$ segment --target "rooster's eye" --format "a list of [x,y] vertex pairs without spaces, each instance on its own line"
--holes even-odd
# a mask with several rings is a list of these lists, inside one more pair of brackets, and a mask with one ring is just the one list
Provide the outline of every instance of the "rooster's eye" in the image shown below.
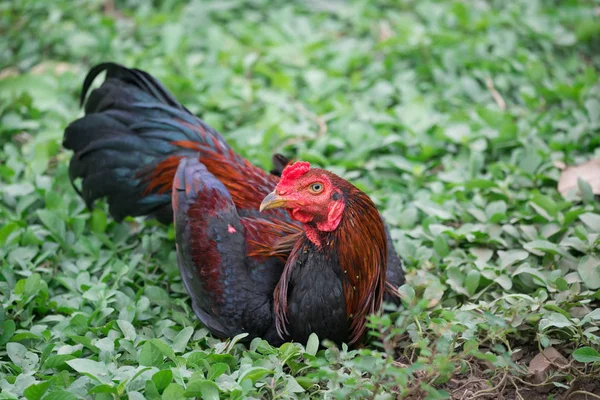
[[320,183],[314,183],[309,186],[309,191],[314,194],[317,194],[323,191],[323,185]]

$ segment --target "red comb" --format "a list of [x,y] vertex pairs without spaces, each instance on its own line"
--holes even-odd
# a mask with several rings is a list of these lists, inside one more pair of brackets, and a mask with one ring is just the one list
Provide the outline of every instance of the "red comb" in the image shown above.
[[281,179],[280,183],[290,181],[296,179],[304,174],[310,170],[310,163],[308,162],[299,161],[285,167],[282,172]]

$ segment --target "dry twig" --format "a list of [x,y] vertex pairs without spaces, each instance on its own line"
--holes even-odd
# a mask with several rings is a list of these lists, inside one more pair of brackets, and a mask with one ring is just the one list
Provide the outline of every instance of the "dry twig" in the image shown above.
[[496,103],[501,110],[504,111],[506,110],[506,104],[501,94],[497,91],[491,78],[492,77],[487,77],[486,80],[486,85]]
[[572,392],[568,395],[567,400],[571,398],[573,396],[578,394],[581,395],[589,396],[592,398],[596,399],[600,399],[600,395],[593,394],[593,393],[581,390],[580,390]]
[[318,138],[324,136],[327,132],[327,126],[325,120],[321,117],[310,111],[301,103],[295,100],[294,104],[297,110],[303,115],[308,118],[312,120],[318,125],[318,129],[317,136]]
[[[326,134],[328,129],[326,122],[324,118],[308,110],[303,104],[299,102],[294,100],[293,102],[296,109],[300,114],[316,123],[318,127],[316,138],[320,138]],[[296,137],[290,138],[284,141],[282,144],[283,147],[299,143],[307,139],[311,139],[311,137],[302,135]]]
[[502,386],[502,388],[505,384],[507,379],[508,373],[509,372],[505,372],[501,380],[493,387],[486,389],[484,389],[474,393],[470,399],[470,400],[474,400],[480,397],[482,397],[490,395],[497,395],[496,391]]

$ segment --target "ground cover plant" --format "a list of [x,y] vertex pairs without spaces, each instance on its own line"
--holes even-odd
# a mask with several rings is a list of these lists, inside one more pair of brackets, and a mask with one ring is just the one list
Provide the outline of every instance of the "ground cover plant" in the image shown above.
[[[592,182],[572,181],[573,190],[562,195],[557,188],[563,167],[600,158],[600,1],[549,1],[304,1],[233,0],[13,1],[0,3],[0,398],[53,399],[305,398],[600,399],[600,204]],[[374,199],[391,227],[397,250],[406,262],[408,284],[401,288],[404,307],[370,319],[370,343],[362,349],[319,347],[319,338],[274,348],[260,339],[244,345],[240,336],[224,342],[211,337],[192,312],[176,265],[173,228],[139,218],[114,223],[103,203],[88,211],[69,183],[67,165],[70,154],[61,148],[63,128],[80,114],[78,99],[83,78],[92,64],[114,61],[150,72],[165,84],[183,104],[225,135],[236,151],[268,170],[274,151],[322,166],[352,181]]]

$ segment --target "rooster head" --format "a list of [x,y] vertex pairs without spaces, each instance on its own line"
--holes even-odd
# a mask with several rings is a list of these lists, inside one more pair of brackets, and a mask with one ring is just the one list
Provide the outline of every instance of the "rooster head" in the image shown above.
[[282,172],[280,181],[273,192],[266,196],[260,206],[260,211],[275,208],[286,208],[293,219],[304,224],[313,227],[322,232],[330,232],[335,230],[340,223],[346,203],[343,188],[343,183],[347,183],[337,176],[325,170],[310,167],[308,162],[299,161],[287,166]]

